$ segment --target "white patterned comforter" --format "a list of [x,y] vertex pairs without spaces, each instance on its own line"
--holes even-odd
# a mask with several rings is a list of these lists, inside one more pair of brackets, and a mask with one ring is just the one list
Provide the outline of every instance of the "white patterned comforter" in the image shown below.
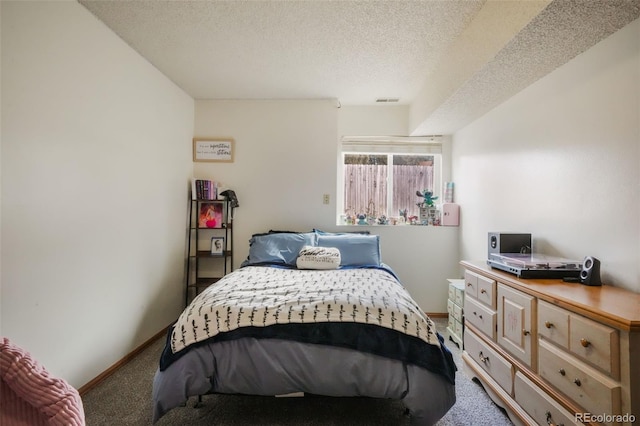
[[397,279],[384,269],[302,270],[255,266],[247,266],[229,274],[197,296],[176,322],[170,340],[172,353],[176,353],[193,344],[242,327],[265,327],[276,324],[295,323],[351,322],[377,325],[416,337],[431,345],[440,346],[434,322],[424,314]]

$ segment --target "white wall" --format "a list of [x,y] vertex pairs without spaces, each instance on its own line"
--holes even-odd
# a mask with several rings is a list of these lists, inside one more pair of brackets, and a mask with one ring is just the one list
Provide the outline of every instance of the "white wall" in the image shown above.
[[1,333],[28,350],[52,372],[80,388],[175,319],[183,304],[184,247],[188,181],[191,173],[191,142],[194,114],[193,100],[155,69],[76,2],[1,2],[2,14],[2,256]]
[[311,227],[325,228],[333,223],[332,205],[322,205],[322,197],[324,193],[334,194],[336,176],[333,172],[336,149],[336,103],[332,101],[210,101],[197,100],[196,105],[195,136],[200,137],[231,137],[235,139],[235,157],[233,163],[194,163],[193,172],[196,178],[211,179],[225,184],[236,191],[240,206],[235,212],[234,240],[236,244],[234,264],[238,266],[248,255],[248,241],[251,234],[276,229],[307,230]]
[[[447,278],[457,273],[458,249],[457,228],[411,227],[335,227],[336,179],[339,135],[390,135],[407,134],[407,107],[343,107],[338,110],[336,101],[239,101],[196,101],[195,135],[201,137],[233,137],[236,141],[236,157],[234,163],[194,163],[194,176],[223,182],[237,192],[240,205],[236,212],[234,225],[235,267],[248,256],[248,241],[251,234],[276,229],[305,231],[316,228],[330,231],[360,229],[365,228],[381,236],[382,260],[393,268],[424,310],[428,312],[446,312]],[[322,196],[330,193],[330,205],[322,205]]]
[[453,136],[453,166],[457,200],[462,204],[461,258],[483,260],[487,255],[487,231],[531,232],[534,240],[534,251],[578,259],[590,254],[601,260],[603,281],[640,293],[640,21],[637,20],[537,82]]

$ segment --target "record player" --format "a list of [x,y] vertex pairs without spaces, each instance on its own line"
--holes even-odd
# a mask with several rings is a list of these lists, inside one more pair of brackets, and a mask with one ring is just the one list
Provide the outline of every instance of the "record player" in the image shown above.
[[535,253],[489,253],[487,264],[493,268],[499,269],[516,275],[520,278],[536,278],[540,279],[567,278],[579,278],[582,267],[582,262],[558,257]]

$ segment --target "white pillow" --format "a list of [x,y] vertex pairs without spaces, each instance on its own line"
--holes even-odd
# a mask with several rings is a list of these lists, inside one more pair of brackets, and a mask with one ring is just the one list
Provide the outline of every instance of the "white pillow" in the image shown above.
[[336,269],[340,266],[341,260],[340,249],[333,247],[304,246],[300,251],[296,261],[297,269],[315,269],[319,270]]

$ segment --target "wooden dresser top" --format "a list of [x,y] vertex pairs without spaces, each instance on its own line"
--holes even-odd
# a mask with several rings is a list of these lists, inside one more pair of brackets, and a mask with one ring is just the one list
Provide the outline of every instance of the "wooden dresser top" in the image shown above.
[[607,285],[597,286],[588,286],[577,283],[568,283],[558,279],[521,279],[514,275],[489,267],[484,261],[462,261],[461,265],[471,271],[490,277],[495,280],[509,285],[528,294],[617,328],[634,332],[640,332],[640,294],[616,287]]

